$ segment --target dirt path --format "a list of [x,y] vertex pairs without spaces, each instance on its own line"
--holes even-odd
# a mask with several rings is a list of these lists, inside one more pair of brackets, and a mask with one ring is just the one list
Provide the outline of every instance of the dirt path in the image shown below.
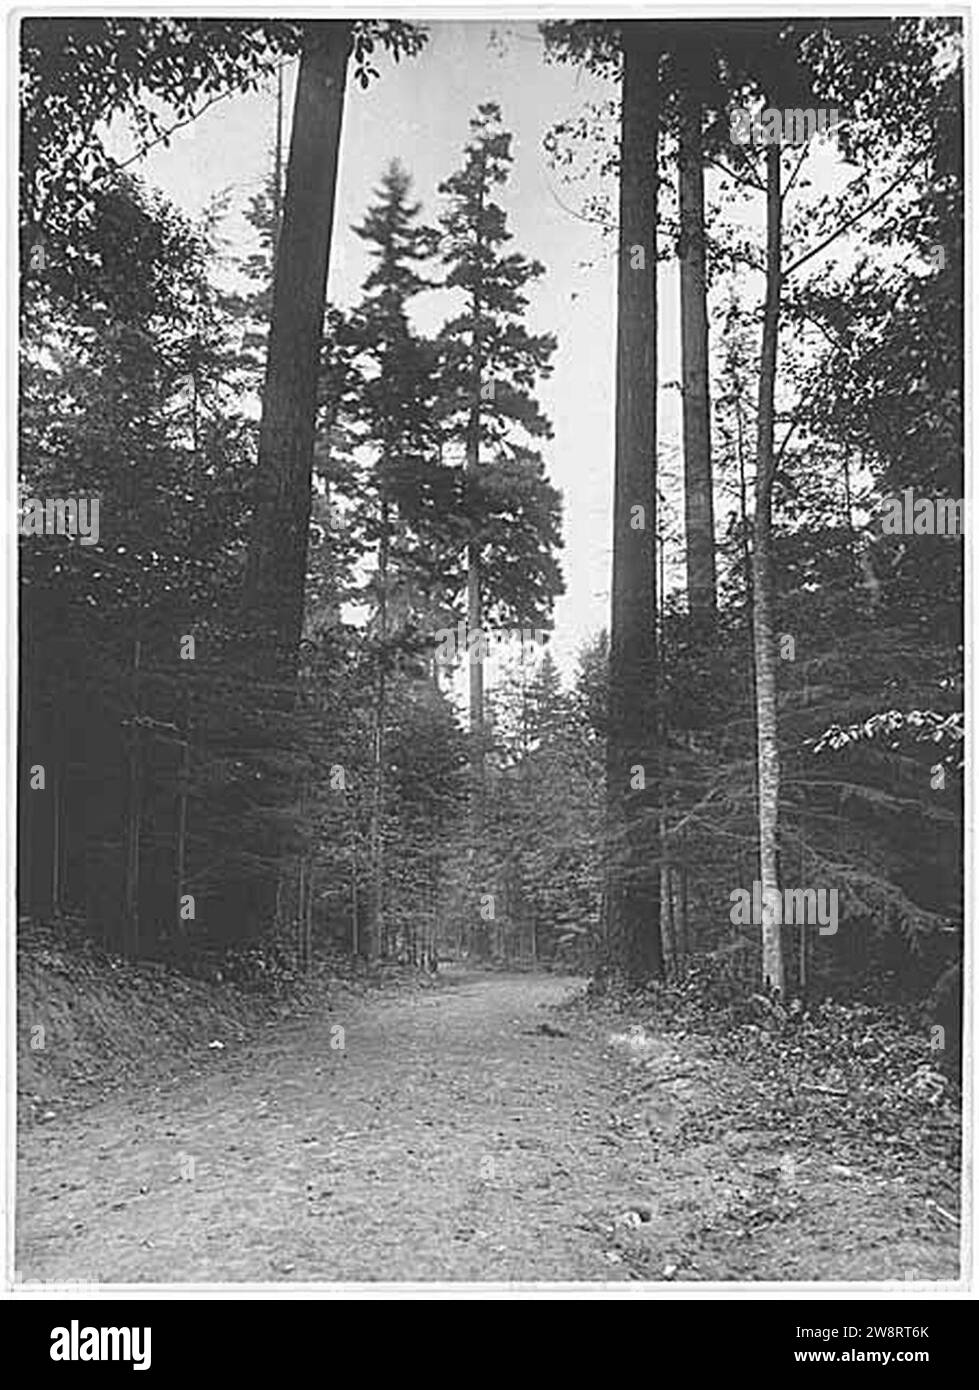
[[[240,1281],[745,1279],[848,1278],[955,1278],[953,1237],[900,1226],[902,1207],[914,1194],[865,1189],[804,1160],[788,1174],[770,1136],[741,1134],[715,1098],[704,1060],[687,1043],[682,1062],[667,1039],[646,1039],[637,1051],[608,1019],[577,1010],[555,1012],[584,982],[553,977],[492,975],[451,978],[443,988],[406,997],[362,999],[321,1016],[271,1028],[262,1044],[215,1051],[212,1075],[105,1102],[74,1118],[24,1133],[19,1161],[17,1267],[21,1279],[120,1283]],[[776,1217],[758,1227],[751,1197],[776,1194]]]

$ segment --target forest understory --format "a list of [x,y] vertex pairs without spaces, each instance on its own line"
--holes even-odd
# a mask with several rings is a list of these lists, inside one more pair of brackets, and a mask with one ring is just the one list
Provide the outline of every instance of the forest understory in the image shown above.
[[961,16],[563,19],[178,18],[25,17],[19,30],[17,653],[18,1267],[21,1279],[91,1283],[479,1281],[948,1284],[960,1275],[965,932],[965,33]]
[[72,996],[73,1047],[23,1049],[20,1079],[24,1115],[18,1164],[17,1279],[61,1284],[398,1281],[907,1281],[909,1293],[958,1277],[958,1113],[954,1087],[922,1065],[920,1031],[859,1004],[779,1012],[760,996],[737,1022],[687,989],[596,993],[582,977],[443,966],[438,975],[394,967],[357,978],[320,975],[288,998],[174,977],[173,972],[120,965],[125,981],[54,944],[31,954],[31,973],[21,982],[22,1038],[32,1010],[58,1029],[58,987]]

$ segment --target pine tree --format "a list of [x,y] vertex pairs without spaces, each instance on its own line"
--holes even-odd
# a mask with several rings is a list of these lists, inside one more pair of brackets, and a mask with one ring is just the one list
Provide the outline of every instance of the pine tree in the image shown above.
[[[440,334],[444,376],[443,418],[446,448],[462,454],[464,474],[463,510],[465,523],[468,633],[481,633],[491,611],[487,602],[487,570],[496,566],[500,586],[498,614],[517,609],[517,622],[543,621],[562,582],[551,552],[558,544],[558,496],[545,480],[540,456],[527,444],[512,444],[514,434],[528,441],[550,437],[551,428],[532,393],[538,380],[548,375],[556,343],[552,334],[531,335],[523,322],[528,303],[524,290],[544,273],[542,264],[505,249],[511,239],[506,214],[494,195],[506,183],[512,162],[510,135],[502,129],[500,109],[490,102],[477,108],[463,166],[439,187],[450,202],[441,219],[443,261],[447,269],[445,287],[463,292],[463,311],[448,321]],[[473,781],[471,816],[472,854],[479,841],[485,806],[486,729],[482,662],[478,646],[469,650],[469,704]],[[478,952],[488,950],[488,935],[481,926],[475,939]],[[506,523],[506,544],[502,548],[493,542],[501,521]]]
[[[512,162],[510,135],[502,129],[500,109],[492,103],[482,105],[473,119],[463,167],[439,186],[450,202],[441,220],[443,261],[448,269],[445,288],[462,290],[465,302],[462,312],[446,323],[439,338],[445,355],[444,427],[447,444],[462,447],[465,461],[467,540],[467,614],[470,633],[481,628],[484,617],[484,552],[489,528],[504,463],[517,464],[514,486],[533,481],[539,462],[531,450],[515,451],[508,443],[515,428],[531,440],[550,437],[551,428],[532,395],[537,380],[548,375],[556,342],[551,334],[531,335],[523,321],[528,302],[523,291],[544,273],[544,266],[518,253],[504,251],[511,238],[504,209],[494,199],[495,190],[506,184]],[[470,722],[474,741],[475,805],[478,824],[484,763],[483,671],[480,660],[470,657]]]
[[360,444],[373,453],[367,538],[376,548],[376,568],[371,587],[374,613],[375,688],[371,824],[371,897],[365,946],[370,958],[384,946],[384,867],[385,735],[389,682],[399,637],[392,633],[392,589],[411,554],[406,544],[397,545],[395,533],[404,521],[416,532],[423,521],[403,477],[415,465],[430,460],[435,448],[435,406],[438,390],[437,358],[432,346],[414,332],[408,321],[408,302],[429,284],[419,271],[433,251],[433,232],[417,223],[421,205],[410,201],[410,178],[396,161],[385,171],[377,199],[355,231],[371,248],[375,262],[364,283],[364,298],[352,316],[346,338],[356,365],[356,379],[348,400]]

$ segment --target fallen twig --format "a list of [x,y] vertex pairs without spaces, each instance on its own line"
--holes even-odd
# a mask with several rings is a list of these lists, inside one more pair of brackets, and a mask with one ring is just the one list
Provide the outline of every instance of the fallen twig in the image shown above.
[[926,1206],[932,1209],[956,1226],[960,1226],[960,1219],[952,1213],[948,1211],[939,1204],[933,1198],[926,1198]]

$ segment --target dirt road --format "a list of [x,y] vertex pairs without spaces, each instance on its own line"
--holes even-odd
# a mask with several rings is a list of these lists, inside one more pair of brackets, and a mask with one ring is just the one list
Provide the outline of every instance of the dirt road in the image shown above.
[[[20,1279],[106,1283],[248,1281],[756,1279],[955,1277],[954,1237],[899,1226],[913,1194],[866,1188],[812,1166],[788,1174],[770,1135],[743,1134],[719,1107],[706,1059],[688,1044],[681,1058],[667,1039],[645,1038],[636,1048],[607,1020],[579,1010],[557,1010],[584,982],[556,977],[495,974],[452,978],[442,988],[406,996],[359,999],[325,1014],[269,1028],[261,1044],[216,1047],[209,1076],[114,1098],[73,1117],[24,1133],[19,1160],[17,1267]],[[780,1217],[751,1232],[745,1202],[773,1195]],[[679,1140],[692,1121],[702,1141]]]

